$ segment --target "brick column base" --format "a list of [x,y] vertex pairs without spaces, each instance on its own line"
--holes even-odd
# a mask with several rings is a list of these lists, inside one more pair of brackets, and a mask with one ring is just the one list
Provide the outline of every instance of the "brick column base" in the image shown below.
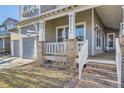
[[121,81],[122,85],[121,85],[124,89],[124,36],[121,36],[120,39],[120,44],[122,57],[122,83]]
[[76,63],[75,65],[76,61],[76,39],[69,39],[67,42],[67,47],[66,45],[67,51],[66,56],[66,60],[69,64],[69,65],[68,69],[70,73],[75,74]]

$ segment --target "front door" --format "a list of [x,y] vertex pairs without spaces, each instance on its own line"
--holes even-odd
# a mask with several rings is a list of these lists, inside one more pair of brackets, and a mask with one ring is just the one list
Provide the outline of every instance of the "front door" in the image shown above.
[[108,51],[116,49],[115,48],[115,33],[108,33],[107,36],[107,49]]

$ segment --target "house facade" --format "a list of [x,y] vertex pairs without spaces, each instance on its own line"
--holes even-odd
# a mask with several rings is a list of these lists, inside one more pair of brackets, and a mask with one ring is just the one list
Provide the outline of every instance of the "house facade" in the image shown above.
[[9,29],[15,28],[15,22],[16,24],[17,20],[11,18],[7,18],[2,24],[1,26],[0,24],[0,53],[9,53],[10,51],[10,36]]
[[[22,58],[31,59],[37,59],[38,56],[40,51],[37,49],[39,48],[38,41],[43,42],[42,46],[42,52],[40,56],[44,56],[45,60],[58,61],[67,61],[67,57],[73,58],[71,56],[75,56],[74,61],[75,59],[75,64],[79,64],[79,78],[81,74],[84,64],[86,64],[89,57],[93,58],[92,57],[106,52],[115,54],[116,51],[117,51],[116,38],[120,38],[119,37],[123,29],[123,10],[122,5],[96,5],[98,6],[92,5],[66,5],[60,6],[62,5],[36,5],[23,5],[25,6],[20,6],[20,22],[17,23],[17,29],[15,29],[11,30],[11,55],[14,56]],[[114,61],[110,61],[106,59],[102,61],[102,60],[99,61],[104,63],[104,62],[108,64],[116,64],[116,56],[114,55],[115,59]],[[70,41],[74,41],[76,43],[69,43]],[[88,60],[92,61],[94,60],[90,59]],[[73,51],[74,52],[69,52],[69,51]],[[119,76],[119,71],[118,74]]]

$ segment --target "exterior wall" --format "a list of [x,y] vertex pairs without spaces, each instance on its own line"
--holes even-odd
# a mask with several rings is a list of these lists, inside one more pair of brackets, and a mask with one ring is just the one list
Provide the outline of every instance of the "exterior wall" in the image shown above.
[[43,13],[54,9],[58,7],[55,5],[41,5],[40,8],[40,13],[42,14]]
[[56,40],[56,30],[55,26],[54,22],[55,24],[54,20],[50,20],[52,21],[47,21],[45,24],[45,38],[46,40],[44,41],[49,42],[55,42]]
[[[95,23],[95,27],[96,27],[96,24],[99,25],[100,28],[100,27],[102,32],[104,34],[105,32],[104,32],[104,25],[101,20],[97,13],[96,13],[96,11],[94,11],[94,23]],[[99,54],[99,53],[103,53],[104,52],[103,46],[101,48],[98,49],[97,47],[97,38],[96,38],[97,32],[94,30],[94,54]],[[94,28],[95,29],[95,28]]]
[[5,41],[5,49],[10,50],[10,38],[6,38]]
[[84,22],[85,20],[86,24],[86,39],[88,39],[88,54],[91,55],[92,53],[92,10],[90,9],[91,10],[84,11],[76,14],[76,23],[80,22]]

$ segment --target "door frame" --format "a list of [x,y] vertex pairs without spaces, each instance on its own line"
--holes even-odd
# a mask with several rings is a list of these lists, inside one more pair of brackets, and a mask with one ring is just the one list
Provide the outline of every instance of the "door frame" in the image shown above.
[[[107,33],[107,50],[114,49],[115,49],[115,33],[114,32],[112,33]],[[109,47],[109,39],[108,41],[109,35],[113,35],[113,47]]]

